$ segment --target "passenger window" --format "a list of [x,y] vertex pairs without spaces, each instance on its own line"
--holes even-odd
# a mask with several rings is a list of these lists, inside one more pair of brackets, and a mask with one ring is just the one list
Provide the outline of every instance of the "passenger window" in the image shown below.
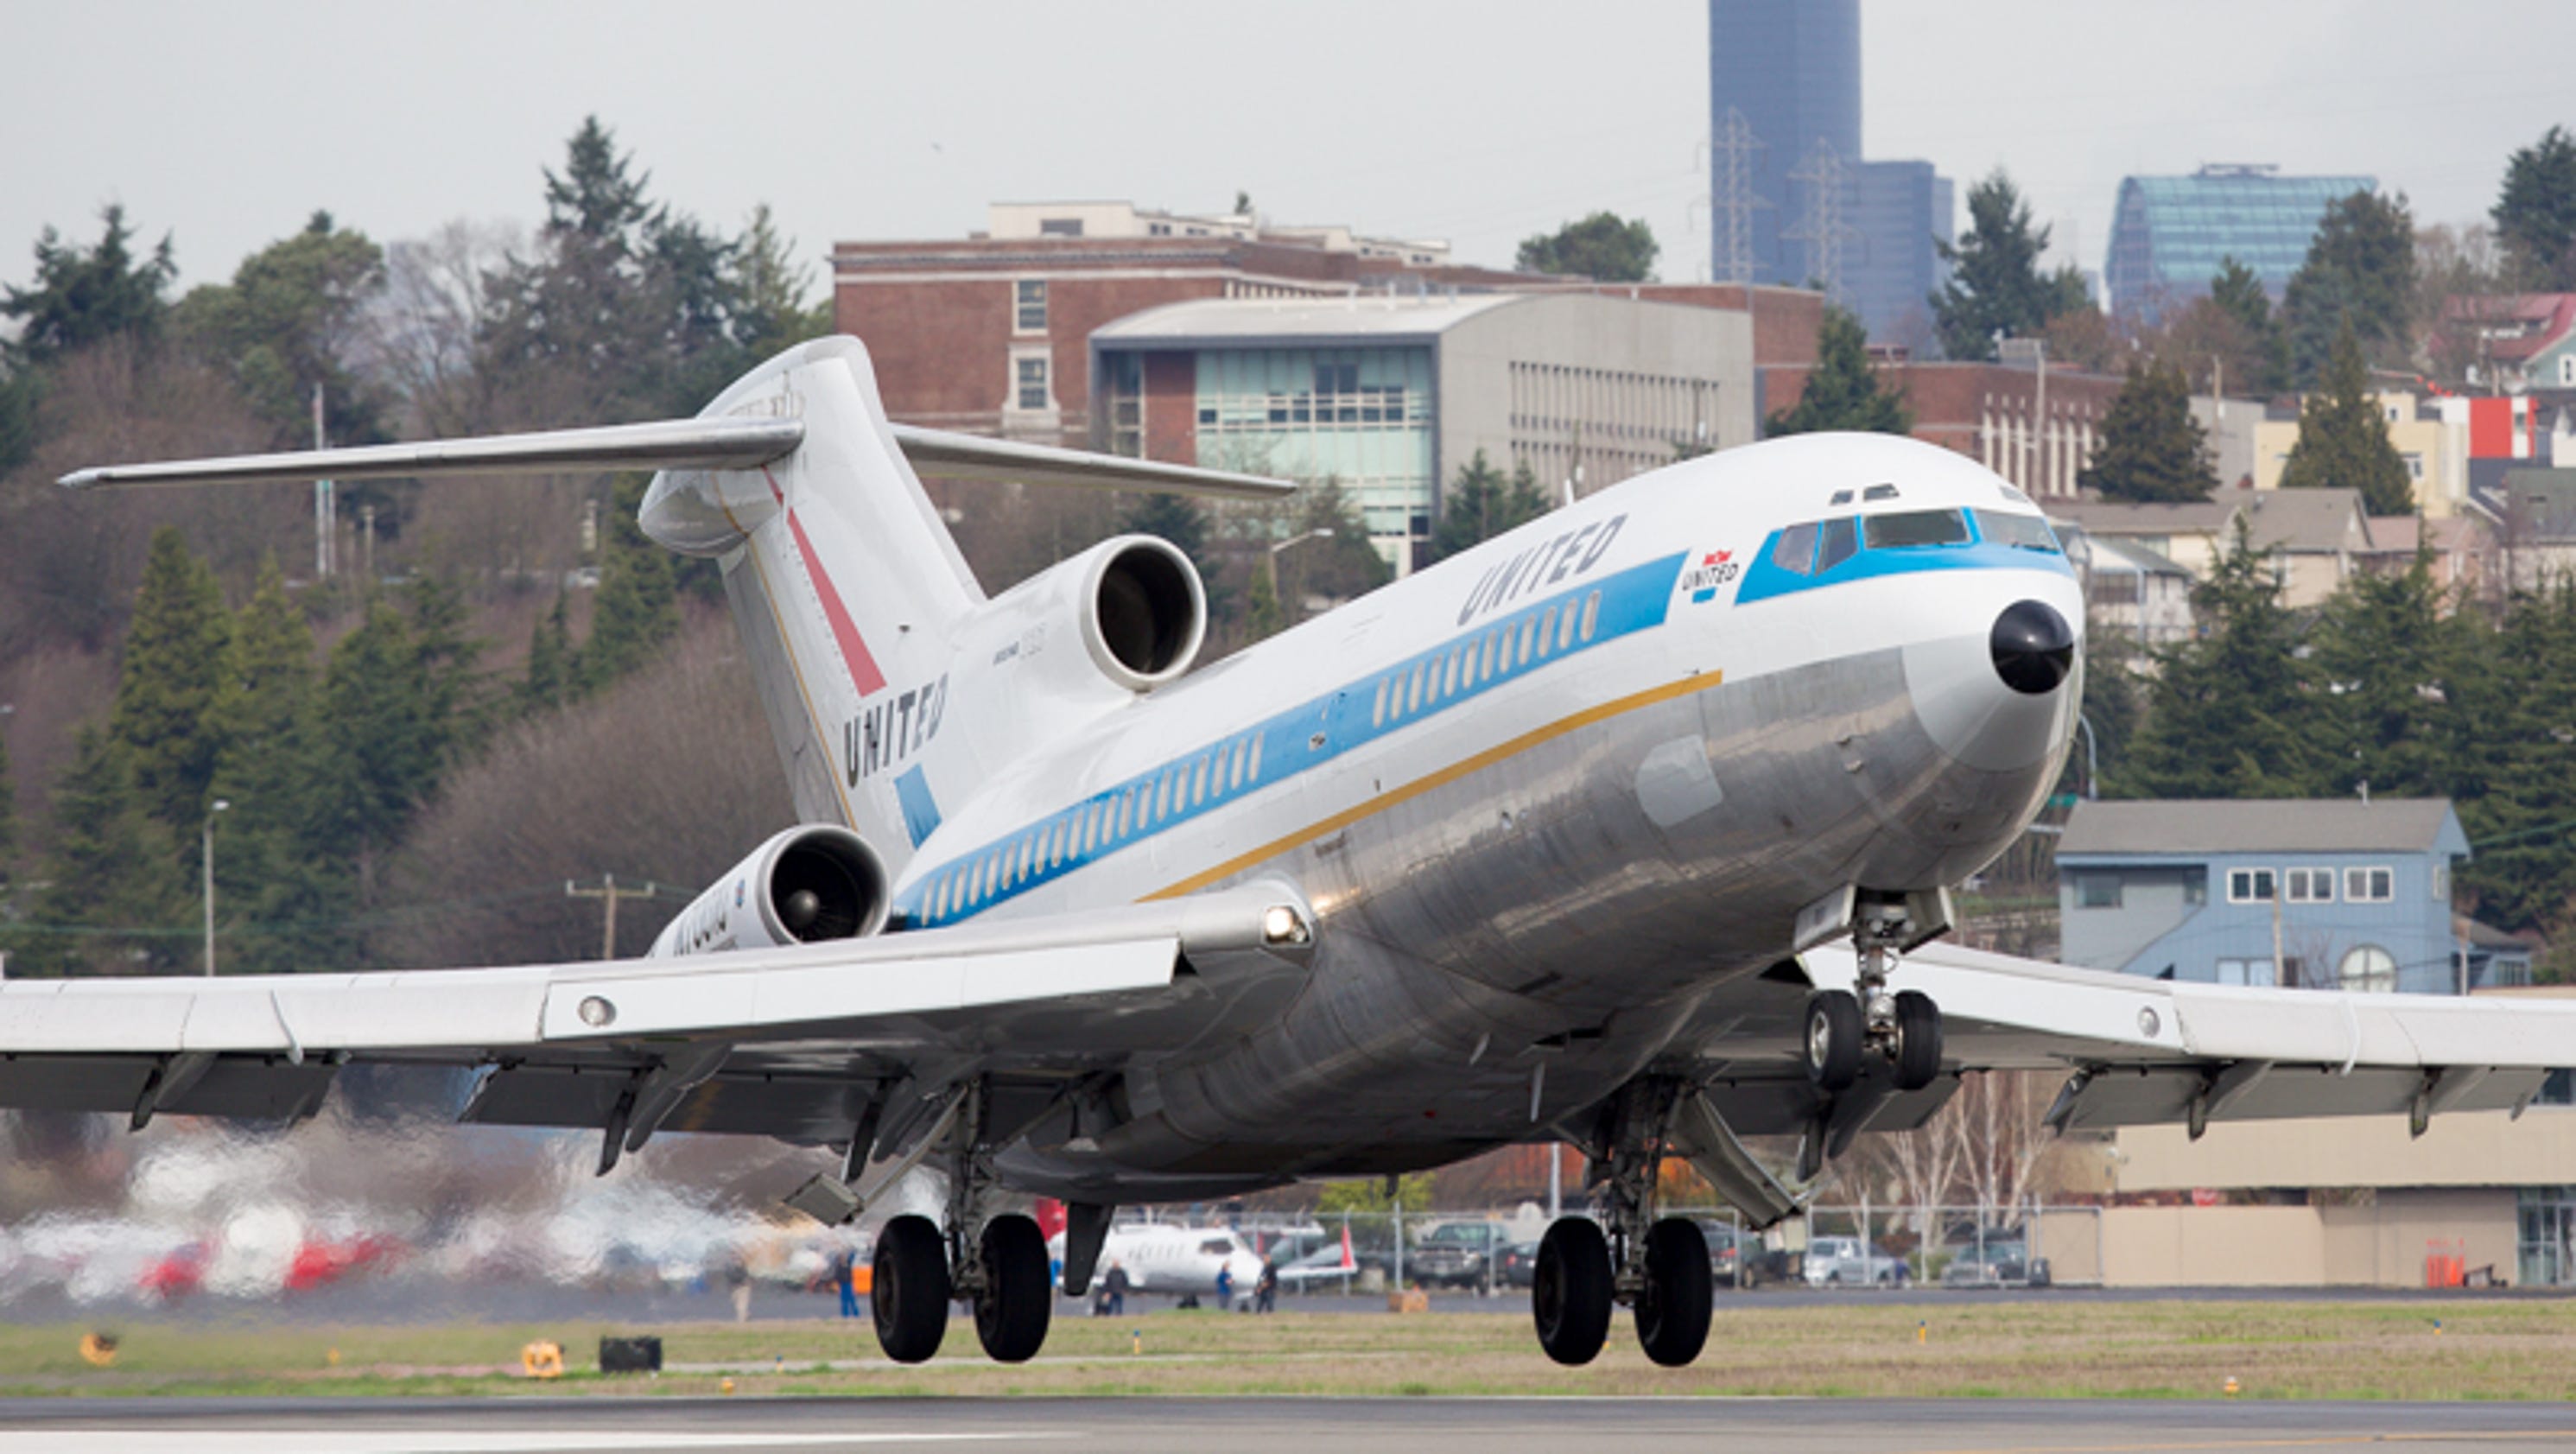
[[1964,544],[1968,539],[1965,521],[1956,509],[1882,514],[1868,517],[1865,524],[1867,543],[1872,549],[1925,547]]
[[1123,839],[1129,832],[1132,824],[1135,793],[1132,788],[1121,795],[1117,806],[1114,835]]
[[[1792,526],[1783,531],[1772,553],[1773,564],[1785,570],[1802,575],[1811,573],[1817,526],[1811,522]],[[1584,634],[1589,640],[1589,631]]]
[[1257,784],[1260,775],[1263,738],[1257,734],[1252,740],[1249,773],[1250,779]]
[[1820,534],[1820,543],[1815,570],[1819,574],[1829,571],[1858,552],[1858,538],[1855,523],[1851,517],[1838,517],[1824,522]]
[[1202,758],[1193,774],[1191,801],[1193,808],[1203,803],[1206,796],[1211,765],[1210,758]]
[[1520,628],[1518,648],[1518,665],[1526,666],[1531,659],[1535,622],[1525,618]]
[[1460,652],[1452,650],[1445,659],[1442,690],[1443,695],[1454,695],[1459,685]]
[[1539,653],[1544,655],[1553,649],[1551,643],[1555,633],[1555,624],[1559,609],[1551,604],[1542,616],[1537,636]]
[[1495,668],[1495,633],[1489,631],[1484,635],[1481,647],[1481,675],[1489,678],[1493,675]]
[[1406,697],[1406,711],[1410,713],[1418,710],[1423,702],[1423,687],[1424,667],[1418,663],[1409,675]]
[[1582,639],[1587,642],[1593,639],[1596,629],[1600,596],[1599,590],[1595,589],[1587,595],[1581,620],[1580,633]]
[[1377,686],[1372,713],[1372,727],[1383,725],[1388,701],[1389,679],[1382,678]]
[[1572,644],[1575,630],[1575,612],[1570,601],[1565,607],[1560,625],[1556,650],[1563,651]]

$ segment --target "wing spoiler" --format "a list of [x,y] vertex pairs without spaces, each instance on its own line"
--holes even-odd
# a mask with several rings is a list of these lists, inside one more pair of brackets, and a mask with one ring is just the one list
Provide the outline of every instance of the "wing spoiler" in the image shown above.
[[[371,446],[88,468],[60,478],[67,488],[372,479],[642,469],[748,470],[780,460],[801,447],[805,426],[797,419],[714,417]],[[918,474],[938,477],[1013,482],[1043,486],[1145,491],[1240,499],[1277,498],[1295,490],[1291,481],[898,425],[890,425],[891,437]]]

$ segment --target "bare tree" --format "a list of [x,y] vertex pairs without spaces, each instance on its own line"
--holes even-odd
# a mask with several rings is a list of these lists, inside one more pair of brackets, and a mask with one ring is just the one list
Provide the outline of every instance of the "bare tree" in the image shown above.
[[1966,1187],[1985,1222],[2017,1216],[2035,1188],[2037,1167],[2054,1142],[2044,1122],[2047,1088],[2029,1073],[1991,1071],[1963,1077],[1962,1087],[1945,1114],[1959,1119],[1963,1141],[1963,1168]]

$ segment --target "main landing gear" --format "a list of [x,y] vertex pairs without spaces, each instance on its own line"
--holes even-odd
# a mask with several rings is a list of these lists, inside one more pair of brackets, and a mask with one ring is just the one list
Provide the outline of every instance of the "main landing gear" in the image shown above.
[[972,1306],[977,1337],[986,1355],[1000,1362],[1023,1362],[1036,1355],[1046,1339],[1055,1295],[1044,1236],[1033,1219],[1020,1213],[986,1214],[999,1193],[987,1138],[984,1089],[969,1087],[953,1130],[945,1232],[927,1216],[905,1215],[892,1219],[879,1234],[873,1260],[872,1314],[881,1349],[895,1362],[921,1363],[935,1355],[946,1333],[951,1301],[963,1299]]
[[1646,1077],[1623,1089],[1603,1108],[1592,1145],[1589,1186],[1599,1210],[1599,1220],[1565,1216],[1551,1225],[1540,1245],[1531,1294],[1534,1324],[1543,1350],[1560,1364],[1581,1365],[1597,1356],[1606,1342],[1614,1304],[1630,1305],[1643,1349],[1656,1364],[1674,1368],[1692,1363],[1706,1346],[1713,1310],[1712,1278],[1705,1236],[1695,1221],[1655,1217],[1655,1172],[1683,1086],[1675,1080]]

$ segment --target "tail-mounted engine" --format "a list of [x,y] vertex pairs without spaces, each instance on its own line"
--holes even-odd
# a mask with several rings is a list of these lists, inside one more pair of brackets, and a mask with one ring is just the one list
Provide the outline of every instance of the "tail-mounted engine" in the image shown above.
[[1197,571],[1183,551],[1158,537],[1137,535],[1114,538],[1049,568],[986,604],[967,631],[963,659],[991,666],[1010,682],[1011,699],[1025,709],[1038,699],[1102,699],[1104,685],[1115,689],[1108,699],[1143,693],[1179,678],[1192,665],[1207,630],[1206,595]]
[[868,937],[881,931],[890,910],[890,877],[880,856],[855,834],[837,826],[809,825],[788,829],[772,837],[696,899],[664,928],[649,953],[657,958]]

